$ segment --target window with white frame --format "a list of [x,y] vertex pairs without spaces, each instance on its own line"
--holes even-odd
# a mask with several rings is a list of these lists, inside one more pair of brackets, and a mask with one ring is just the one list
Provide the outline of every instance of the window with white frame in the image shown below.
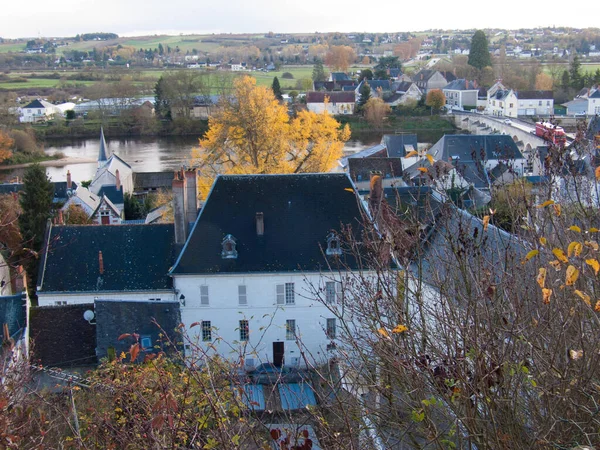
[[335,339],[336,337],[336,319],[334,318],[328,318],[326,324],[326,334],[329,339]]
[[239,340],[242,341],[248,341],[249,339],[249,321],[247,320],[240,320],[239,323]]
[[200,302],[201,306],[209,306],[209,292],[208,287],[207,285],[204,285],[200,286]]
[[246,306],[247,304],[247,300],[246,285],[238,285],[238,305],[241,306]]
[[286,340],[295,340],[296,330],[296,321],[293,319],[289,320],[286,320]]
[[281,284],[276,286],[276,293],[277,305],[294,305],[295,303],[294,283],[287,283]]
[[341,283],[333,281],[327,281],[325,284],[325,297],[326,303],[330,304],[334,303],[340,299],[341,293]]
[[203,321],[201,322],[202,334],[202,341],[207,342],[212,341],[212,331],[211,322],[209,321]]

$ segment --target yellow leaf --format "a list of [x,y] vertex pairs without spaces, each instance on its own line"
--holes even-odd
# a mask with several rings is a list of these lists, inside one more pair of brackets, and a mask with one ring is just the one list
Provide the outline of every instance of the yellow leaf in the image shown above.
[[423,173],[429,172],[428,171],[428,169],[423,167],[419,167],[418,169],[417,167],[417,170]]
[[490,217],[491,216],[487,215],[483,217],[483,227],[484,231],[488,231],[487,230],[489,223]]
[[600,263],[595,259],[588,259],[584,262],[590,266],[592,267],[596,275],[597,275],[600,270]]
[[535,249],[537,250],[532,250],[529,252],[527,254],[522,262],[522,264],[526,264],[524,263],[529,260],[535,256],[539,254],[539,250]]
[[409,329],[404,325],[399,324],[391,331],[394,333],[402,333],[407,331]]
[[383,327],[378,330],[378,333],[385,337],[389,337],[389,335],[388,331],[384,328]]
[[598,228],[593,227],[589,229],[589,232],[592,233],[598,233],[596,232],[600,231]]
[[598,166],[595,170],[595,175],[597,180],[600,179],[600,166]]
[[537,205],[537,208],[542,208],[546,207],[555,203],[553,200],[547,200],[541,204]]
[[574,293],[578,296],[589,306],[591,306],[591,300],[590,296],[579,290],[575,290]]
[[558,248],[554,248],[552,251],[552,253],[556,256],[558,260],[564,263],[568,263],[568,259],[562,250]]
[[353,192],[355,191],[351,188],[344,188],[344,190],[349,192]]
[[579,256],[581,253],[583,247],[582,246],[580,242],[574,241],[569,244],[568,249],[568,256],[571,257],[572,255]]
[[594,309],[596,312],[600,312],[600,301],[597,301],[595,305]]
[[550,261],[549,264],[553,266],[556,271],[560,271],[561,269],[560,261],[556,260],[552,260],[554,261]]
[[545,287],[545,283],[547,271],[545,268],[539,268],[539,272],[537,278],[537,282],[541,289]]
[[595,241],[586,241],[584,242],[585,246],[589,247],[596,251],[600,250],[599,249],[599,246],[597,242]]
[[553,292],[552,289],[544,288],[543,290],[542,288],[543,298],[543,303],[545,304],[549,304],[550,302],[550,298]]
[[561,215],[561,206],[557,204],[553,205],[554,210],[556,215],[559,216]]
[[573,285],[577,280],[579,276],[579,270],[572,265],[568,265],[566,272],[565,284],[568,286]]
[[544,246],[547,244],[547,239],[545,237],[541,237],[539,240],[540,244]]
[[571,350],[573,349],[569,350],[569,355],[570,359],[575,360],[577,360],[583,357],[583,350]]
[[432,166],[434,164],[435,160],[432,155],[428,154],[425,155],[428,160]]
[[581,233],[581,228],[575,225],[572,226],[568,228],[568,229],[575,232],[580,233]]
[[418,154],[418,152],[414,150],[409,152],[404,156],[407,158],[414,157],[412,156],[417,156]]

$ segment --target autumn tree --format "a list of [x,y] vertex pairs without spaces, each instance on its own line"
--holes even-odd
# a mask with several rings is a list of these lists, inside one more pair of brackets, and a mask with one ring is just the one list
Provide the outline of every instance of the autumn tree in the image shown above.
[[287,113],[287,109],[277,101],[271,89],[256,85],[256,80],[251,77],[241,77],[234,82],[233,99],[224,99],[218,111],[209,120],[209,129],[204,138],[200,140],[200,148],[193,150],[194,162],[198,165],[203,176],[200,182],[204,195],[215,177],[219,173],[239,174],[252,173],[295,173],[330,170],[341,155],[343,144],[349,137],[349,127],[340,130],[338,122],[326,113],[320,114],[304,111],[291,121]]
[[489,51],[487,38],[485,34],[482,30],[477,30],[473,36],[471,41],[468,64],[480,70],[481,70],[485,67],[492,65],[491,56]]
[[325,57],[325,63],[331,70],[336,71],[346,72],[350,66],[356,59],[356,54],[353,48],[349,46],[331,46],[328,51]]
[[431,89],[427,94],[425,104],[430,107],[432,111],[438,111],[446,104],[446,99],[444,93],[439,89]]
[[0,163],[4,162],[12,156],[12,149],[14,144],[14,140],[7,134],[4,131],[0,130]]
[[384,119],[391,111],[390,106],[384,102],[381,98],[370,98],[365,105],[364,110],[364,115],[367,121],[373,126],[377,128],[381,127]]
[[536,90],[552,90],[553,88],[553,80],[551,76],[545,73],[541,72],[536,76],[535,87]]
[[68,208],[64,215],[64,219],[66,224],[71,225],[86,225],[91,223],[90,217],[88,217],[87,213],[79,206],[74,204],[70,204]]

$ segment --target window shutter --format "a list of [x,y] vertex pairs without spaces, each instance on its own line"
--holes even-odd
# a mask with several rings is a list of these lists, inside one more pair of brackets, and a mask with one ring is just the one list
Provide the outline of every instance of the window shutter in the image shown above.
[[285,303],[285,288],[283,284],[276,286],[276,293],[277,305],[284,305]]
[[243,306],[247,305],[246,285],[238,285],[238,291],[239,305]]
[[208,286],[206,285],[202,285],[204,286],[200,286],[200,298],[201,302],[200,302],[202,306],[208,306],[209,304],[209,299]]

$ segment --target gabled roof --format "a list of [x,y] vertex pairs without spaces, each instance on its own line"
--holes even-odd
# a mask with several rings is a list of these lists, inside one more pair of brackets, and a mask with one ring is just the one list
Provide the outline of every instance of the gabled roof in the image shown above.
[[[340,263],[349,268],[357,268],[357,263],[351,255],[344,254],[338,258],[325,256],[324,251],[327,247],[327,237],[333,231],[341,231],[343,225],[351,225],[354,236],[358,238],[361,227],[361,212],[352,183],[347,174],[330,174],[264,175],[222,175],[217,178],[180,256],[171,273],[175,275],[184,274],[251,273],[301,272],[326,270],[329,262],[334,266]],[[222,242],[227,235],[232,235],[236,242],[237,258],[222,259]],[[257,236],[256,213],[264,213],[264,235]]]
[[523,156],[510,136],[506,135],[460,135],[445,135],[428,151],[436,160],[449,161],[459,161],[463,163],[471,161],[504,160],[509,160],[522,159]]
[[98,196],[101,197],[106,196],[107,200],[108,198],[112,204],[123,204],[124,200],[123,187],[121,187],[118,191],[115,185],[104,185],[99,189]]
[[443,90],[474,91],[479,91],[479,89],[473,81],[462,79],[457,79],[444,86]]
[[44,109],[45,107],[41,102],[40,100],[36,99],[25,106],[22,108],[40,109]]
[[456,75],[451,71],[439,71],[440,73],[447,81],[449,83],[457,79]]
[[98,206],[91,215],[93,216],[99,211],[102,205],[102,204],[106,204],[108,208],[112,210],[115,215],[120,216],[121,214],[121,210],[114,205],[109,198],[105,195],[103,195],[100,199]]
[[[380,88],[384,91],[390,91],[391,89],[391,84],[390,80],[367,80],[366,82],[370,87],[372,91],[376,90]],[[360,84],[364,83],[364,79],[362,83]]]
[[372,157],[387,157],[387,152],[386,148],[384,144],[379,144],[374,146],[364,149],[358,152],[342,158],[339,160],[339,164],[344,168],[348,166],[349,159],[363,158]]
[[333,91],[335,87],[335,82],[333,81],[315,81],[314,84],[314,90],[317,91],[325,90],[326,91]]
[[383,179],[384,178],[398,178],[402,176],[402,165],[401,158],[350,158],[348,161],[349,172],[350,176],[353,181],[368,181],[372,172],[380,172]]
[[530,91],[516,91],[517,98],[522,100],[529,99],[544,100],[553,99],[553,90],[534,90]]
[[76,190],[74,195],[92,211],[96,210],[100,204],[100,197],[91,192],[88,188],[83,187],[79,186]]
[[411,146],[413,150],[416,150],[418,145],[417,140],[417,134],[399,134],[397,135],[387,134],[382,136],[382,143],[386,146],[387,150],[388,156],[393,158],[398,157],[404,157],[407,152],[407,146]]
[[408,91],[414,83],[410,81],[401,81],[403,82],[395,83],[395,91],[404,93]]
[[[51,226],[48,234],[39,272],[38,284],[40,293],[53,292],[101,292],[163,290],[170,289],[172,285],[167,273],[173,262],[174,229],[172,224],[155,224],[151,225],[88,226]],[[104,271],[100,273],[98,252],[102,252]]]
[[600,89],[597,89],[587,98],[596,99],[600,98]]
[[324,103],[326,97],[328,97],[330,103],[336,102],[341,103],[355,103],[355,96],[354,92],[343,92],[339,91],[337,92],[308,92],[306,95],[306,99],[307,103]]
[[347,74],[343,72],[332,72],[331,75],[332,80],[335,81],[349,80],[349,78]]
[[134,190],[135,192],[153,189],[166,189],[170,190],[172,187],[172,183],[174,175],[172,171],[167,171],[163,172],[134,172],[133,175]]
[[71,305],[42,307],[33,307],[30,311],[30,338],[36,342],[33,348],[33,363],[40,363],[46,366],[57,366],[61,367],[89,365],[97,363],[96,352],[96,325],[90,323],[82,317],[86,310],[94,310],[94,304],[75,304]]

